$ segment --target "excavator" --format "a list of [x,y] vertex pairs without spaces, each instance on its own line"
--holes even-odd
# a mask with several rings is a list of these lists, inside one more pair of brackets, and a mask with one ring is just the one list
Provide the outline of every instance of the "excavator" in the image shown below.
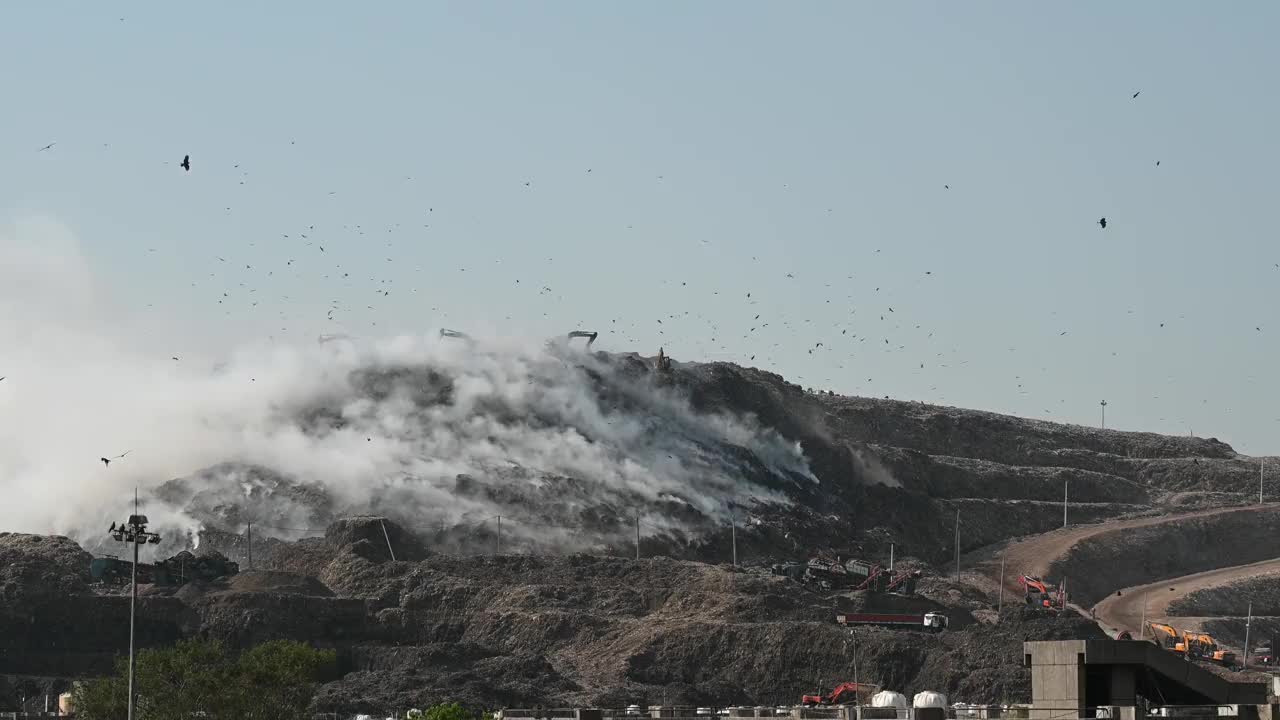
[[1152,622],[1147,623],[1152,635],[1152,642],[1162,648],[1178,654],[1185,654],[1187,650],[1187,643],[1177,630],[1170,625]]
[[1020,575],[1018,579],[1024,591],[1024,601],[1029,605],[1043,608],[1055,613],[1061,606],[1061,590],[1052,588],[1048,583],[1036,576]]
[[1183,631],[1182,635],[1185,647],[1189,650],[1192,657],[1230,666],[1234,664],[1236,657],[1233,652],[1219,648],[1214,638],[1208,634]]
[[838,685],[829,693],[825,695],[802,695],[801,705],[805,707],[812,707],[819,705],[860,704],[858,700],[859,695],[868,695],[878,690],[879,686],[866,683],[845,682]]

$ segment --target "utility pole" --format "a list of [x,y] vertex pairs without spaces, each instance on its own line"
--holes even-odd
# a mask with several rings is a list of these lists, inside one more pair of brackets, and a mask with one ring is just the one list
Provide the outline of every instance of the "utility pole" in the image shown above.
[[137,585],[137,569],[139,558],[139,546],[147,543],[158,544],[161,538],[159,534],[146,531],[147,517],[138,513],[138,505],[137,492],[135,488],[135,511],[126,522],[119,525],[113,522],[108,532],[115,541],[130,543],[133,547],[133,557],[131,581],[130,627],[127,718],[133,720],[136,701],[134,680],[136,667],[135,645]]
[[1066,528],[1068,524],[1068,490],[1069,478],[1064,481],[1063,519],[1063,527]]
[[501,555],[502,520],[501,514],[496,516],[497,524],[497,538],[496,536],[497,547],[496,554]]
[[249,569],[253,570],[252,539],[252,523],[250,520],[247,524],[247,556]]
[[958,507],[956,510],[955,531],[955,548],[956,570],[956,576],[957,582],[960,578],[960,511]]
[[732,554],[733,567],[736,572],[737,564],[736,535],[736,517],[731,514],[731,534]]
[[1002,555],[1001,560],[1000,583],[998,606],[998,618],[1002,612],[1004,589],[1005,569],[1006,558]]
[[380,523],[388,549],[390,558],[392,562],[395,562],[396,560],[388,532],[385,525],[385,520],[380,519]]
[[1248,669],[1248,663],[1250,648],[1249,644],[1251,620],[1252,618],[1252,602],[1250,601],[1248,608],[1248,618],[1246,624],[1246,633],[1245,637],[1243,658],[1244,669]]
[[1265,458],[1260,458],[1260,473],[1259,496],[1259,504],[1263,504],[1263,485],[1265,470]]
[[640,516],[639,511],[637,511],[635,520],[636,538],[636,559],[637,561],[641,559],[640,537]]
[[894,572],[895,561],[894,552],[895,548],[893,542],[890,545],[890,551],[889,570],[891,574]]
[[1101,429],[1105,429],[1105,409],[1107,405],[1107,401],[1104,399],[1100,402],[1101,408]]
[[858,696],[858,689],[860,689],[858,682],[857,659],[857,653],[856,636],[853,628],[849,628],[849,641],[853,648],[852,659],[852,666],[853,680],[855,687],[855,703],[857,703],[857,717],[861,718],[860,703],[860,699]]

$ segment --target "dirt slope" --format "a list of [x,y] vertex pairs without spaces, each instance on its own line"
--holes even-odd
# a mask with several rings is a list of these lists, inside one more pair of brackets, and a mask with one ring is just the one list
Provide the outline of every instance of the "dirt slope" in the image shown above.
[[1195,592],[1226,585],[1258,575],[1280,572],[1280,558],[1244,565],[1222,568],[1121,590],[1119,595],[1113,594],[1099,602],[1094,608],[1100,623],[1105,627],[1126,630],[1138,635],[1144,613],[1148,621],[1170,622],[1180,629],[1199,630],[1206,618],[1183,616],[1171,618],[1169,610],[1171,604]]
[[975,562],[991,577],[998,579],[1001,559],[1005,561],[1005,585],[1007,590],[1021,592],[1017,579],[1019,574],[1049,576],[1054,563],[1067,555],[1076,546],[1083,542],[1118,533],[1155,526],[1176,524],[1193,519],[1264,511],[1272,512],[1280,509],[1280,504],[1272,503],[1258,506],[1217,508],[1174,514],[1109,521],[1090,525],[1075,525],[1034,536],[1012,541],[1002,546],[983,550],[971,557],[969,562]]

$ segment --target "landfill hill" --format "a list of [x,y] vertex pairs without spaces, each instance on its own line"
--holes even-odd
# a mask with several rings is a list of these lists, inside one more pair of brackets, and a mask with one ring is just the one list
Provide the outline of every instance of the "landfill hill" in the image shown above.
[[[460,388],[476,388],[447,367],[362,367],[341,387],[293,412],[298,427],[320,440],[354,422],[343,408],[362,407],[382,418],[394,407],[413,431],[482,428],[491,444],[520,432],[569,442],[663,488],[535,468],[531,463],[493,462],[444,479],[398,478],[361,503],[310,478],[233,459],[163,484],[147,501],[167,503],[199,524],[199,553],[222,552],[246,571],[237,577],[170,588],[144,587],[137,635],[142,647],[165,645],[186,637],[212,637],[239,648],[274,638],[291,638],[338,649],[345,675],[321,688],[316,709],[378,714],[449,699],[476,707],[653,704],[713,705],[786,703],[850,678],[855,656],[860,679],[901,691],[938,690],[966,702],[1019,702],[1029,698],[1029,675],[1021,665],[1023,640],[1102,636],[1098,626],[1079,616],[1040,616],[1009,595],[999,617],[994,580],[950,579],[957,509],[966,560],[1062,526],[1062,486],[1070,482],[1072,523],[1147,517],[1240,504],[1257,494],[1258,463],[1216,440],[1097,429],[939,406],[810,392],[771,373],[724,363],[659,365],[649,358],[598,353],[551,364],[532,380],[548,400],[530,409],[502,398],[464,399]],[[25,694],[110,670],[113,656],[127,646],[128,597],[89,586],[88,553],[69,538],[0,534],[0,693]],[[897,558],[925,572],[916,598],[820,590],[769,574],[769,563],[824,555],[887,562],[891,543]],[[946,612],[954,624],[943,634],[865,628],[852,638],[832,622],[837,611]],[[479,518],[433,513],[433,502],[480,508]],[[177,551],[185,533],[166,531],[162,557]],[[1098,594],[1122,587],[1123,578],[1107,578]],[[636,561],[635,517],[644,522]],[[499,539],[493,515],[507,522]],[[1088,541],[1103,549],[1109,534]]]
[[[322,439],[346,422],[343,409],[357,403],[398,411],[412,402],[407,422],[421,424],[420,435],[484,426],[499,454],[511,436],[527,430],[617,461],[631,477],[602,479],[589,471],[555,472],[509,460],[477,462],[455,475],[401,478],[380,487],[359,505],[318,482],[276,469],[232,460],[166,483],[156,494],[201,524],[210,537],[245,535],[251,519],[259,542],[319,534],[336,519],[361,514],[383,515],[423,535],[435,550],[471,555],[498,549],[496,517],[503,517],[502,549],[507,552],[634,554],[636,517],[640,517],[642,554],[717,562],[731,559],[734,524],[740,561],[802,560],[816,553],[884,558],[893,542],[898,552],[940,564],[955,554],[954,523],[959,509],[962,552],[1061,526],[1063,485],[1069,485],[1072,522],[1242,503],[1257,491],[1258,459],[1243,457],[1218,440],[1099,429],[912,402],[851,397],[808,391],[771,373],[726,363],[674,363],[665,367],[649,357],[599,353],[573,356],[528,382],[558,390],[580,390],[591,407],[566,411],[561,397],[542,405],[516,405],[496,394],[481,402],[458,398],[473,379],[454,368],[427,366],[368,367],[353,373],[346,393],[335,392],[297,412],[301,430]],[[228,536],[218,548],[244,565],[248,550]],[[444,506],[444,500],[469,509],[460,516]]]

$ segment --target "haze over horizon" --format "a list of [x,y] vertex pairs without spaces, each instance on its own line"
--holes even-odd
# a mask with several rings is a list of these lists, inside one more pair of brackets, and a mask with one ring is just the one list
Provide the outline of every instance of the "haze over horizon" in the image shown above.
[[[1280,252],[1270,236],[1280,99],[1267,91],[1280,54],[1270,38],[1280,7],[1260,2],[1215,6],[1090,2],[1061,7],[987,4],[597,4],[393,3],[374,9],[323,3],[191,7],[129,2],[108,6],[42,3],[0,9],[0,62],[13,69],[0,84],[10,110],[0,117],[0,414],[22,383],[47,390],[49,425],[7,417],[6,428],[51,428],[60,414],[80,415],[86,432],[127,410],[129,385],[86,397],[84,387],[116,385],[115,370],[135,362],[129,381],[143,386],[169,361],[207,367],[253,348],[313,344],[320,333],[345,333],[370,341],[450,327],[492,336],[547,337],[580,327],[602,332],[595,348],[756,366],[808,387],[1096,425],[1105,398],[1108,428],[1218,437],[1246,454],[1280,453],[1280,419],[1268,373],[1279,346]],[[60,393],[57,372],[77,378]]]

